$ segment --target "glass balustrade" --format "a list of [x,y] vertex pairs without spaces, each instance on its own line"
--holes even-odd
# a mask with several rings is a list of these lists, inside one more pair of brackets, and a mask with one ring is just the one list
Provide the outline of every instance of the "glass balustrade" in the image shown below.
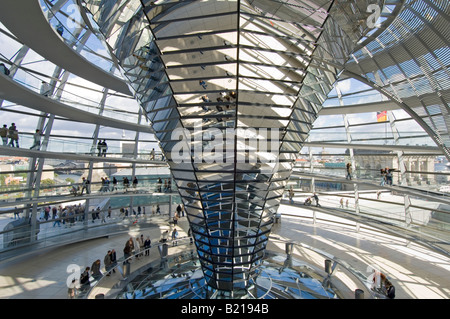
[[[407,164],[412,168],[404,173],[404,182],[402,182],[402,174],[398,168],[398,164],[390,160],[383,160],[376,164],[379,168],[370,168],[370,166],[366,168],[358,166],[352,172],[352,178],[360,182],[367,182],[372,184],[381,186],[382,176],[380,172],[381,168],[389,167],[390,168],[397,167],[392,173],[392,186],[397,186],[408,187],[432,194],[437,194],[444,197],[450,197],[450,192],[444,187],[448,184],[450,177],[450,172],[446,166],[441,163],[435,163],[434,158],[424,155],[422,160],[412,160]],[[297,164],[293,171],[301,174],[316,175],[324,182],[317,181],[317,185],[319,189],[326,190],[335,189],[339,190],[346,189],[337,179],[341,179],[346,178],[346,173],[345,162],[323,162],[314,164],[312,170],[310,164],[305,162],[304,164]],[[327,176],[333,179],[326,181]],[[422,170],[418,168],[421,167],[429,170]],[[383,185],[391,186],[386,183]],[[303,185],[307,184],[306,180]]]
[[[98,156],[99,152],[96,145],[92,145],[92,143],[82,141],[76,137],[59,138],[50,136],[50,137],[47,143],[47,151],[54,152],[82,155],[91,155]],[[120,146],[114,146],[108,145],[108,149],[105,155],[107,162],[107,158],[120,158],[124,157],[130,158],[134,158],[134,153],[124,153]],[[19,133],[19,148],[29,149],[34,144],[33,133]],[[144,160],[152,161],[151,157],[150,150],[146,151],[140,150],[136,155],[135,159]],[[159,152],[155,152],[155,156],[153,160],[160,161],[163,159],[162,153],[158,151]],[[43,135],[41,138],[41,146],[44,141]],[[149,140],[150,143],[155,143],[155,141]],[[147,141],[138,141],[142,143]]]
[[[422,132],[402,132],[398,143],[396,143],[391,133],[380,130],[381,131],[370,132],[369,128],[364,127],[362,130],[367,130],[363,133],[359,132],[351,132],[351,142],[357,144],[365,144],[369,147],[374,145],[379,146],[417,146],[436,147],[436,145],[426,133]],[[329,129],[317,128],[312,131],[308,140],[308,142],[314,143],[318,143],[322,142],[329,143],[344,144],[348,145],[348,135],[344,132],[337,132],[333,129]],[[327,147],[332,148],[334,147],[327,145]]]
[[[73,197],[77,198],[81,196],[82,182],[81,175],[71,174],[61,176],[54,174],[54,170],[47,170],[43,175],[39,188],[38,194],[35,188],[27,187],[27,178],[26,173],[20,173],[20,171],[11,171],[0,174],[3,182],[0,188],[0,199],[11,205],[18,204],[25,202],[32,202],[31,196],[37,199],[42,198],[42,200],[61,199],[61,196],[66,196],[69,200]],[[157,193],[172,193],[177,191],[176,185],[172,182],[169,189],[165,182],[171,177],[167,174],[161,176],[163,181],[162,185],[158,183],[158,177],[149,177],[137,176],[138,183],[135,187],[131,180],[128,187],[122,180],[126,172],[119,171],[112,176],[101,176],[108,177],[109,181],[108,185],[96,180],[92,181],[89,187],[90,195],[108,195],[134,193],[146,194]],[[114,186],[112,180],[115,176],[118,184]],[[11,174],[15,176],[15,179],[11,178]],[[132,176],[125,176],[130,180]],[[87,195],[85,189],[82,194]]]
[[130,196],[98,196],[87,199],[80,197],[71,198],[67,196],[63,199],[55,200],[47,196],[45,200],[31,202],[24,204],[5,202],[0,202],[0,252],[4,252],[33,245],[42,248],[64,242],[69,243],[83,239],[127,230],[134,225],[141,227],[149,227],[154,218],[168,216],[181,201],[176,193],[162,193],[158,194],[151,192],[138,195],[134,193]]

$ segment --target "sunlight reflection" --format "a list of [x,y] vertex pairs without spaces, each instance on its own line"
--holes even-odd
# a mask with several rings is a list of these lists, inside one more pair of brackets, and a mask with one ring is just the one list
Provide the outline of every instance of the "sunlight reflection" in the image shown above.
[[446,270],[450,271],[450,259],[442,255],[435,253],[429,251],[424,248],[419,246],[415,246],[414,248],[402,246],[403,245],[397,245],[394,244],[390,245],[386,245],[386,246],[401,252],[407,255],[416,257],[428,262],[430,262],[445,269]]
[[33,278],[24,277],[20,277],[0,276],[0,298],[8,298],[13,296],[18,295],[26,291],[32,291],[41,289],[57,283],[57,281],[53,281],[42,279],[37,280]]

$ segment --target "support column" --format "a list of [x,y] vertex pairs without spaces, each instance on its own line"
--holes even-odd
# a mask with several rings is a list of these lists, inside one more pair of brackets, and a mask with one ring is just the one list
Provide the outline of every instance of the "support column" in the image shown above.
[[[45,162],[45,158],[33,157],[29,164],[29,168],[30,172],[27,179],[28,187],[34,189],[34,197],[38,197],[40,192],[40,187],[43,167]],[[37,227],[37,209],[38,203],[34,203],[32,206],[32,213],[30,238],[30,242],[36,241],[36,237],[35,235]],[[49,119],[45,128],[44,140],[40,148],[41,151],[47,151],[48,141],[52,127],[54,118],[53,114]],[[52,78],[50,82],[50,86],[54,89],[56,87],[57,79],[62,75],[62,70],[60,67],[56,67],[53,73]],[[47,117],[47,113],[41,113],[40,116],[37,127],[43,131],[44,129],[45,118]],[[56,98],[57,100],[61,97],[57,94]]]
[[[351,133],[349,128],[350,126],[347,114],[343,114],[343,120],[345,128],[347,139],[347,141],[349,145],[349,151],[350,161],[353,168],[352,173],[352,178],[355,178],[356,172],[356,163],[354,155],[354,151],[351,147],[352,138]],[[358,187],[357,183],[353,183],[354,195],[354,199],[355,213],[360,215],[359,194]],[[336,90],[341,107],[345,105],[342,99],[342,95],[340,89],[336,86]],[[360,224],[357,222],[355,228],[356,226],[356,231],[359,232],[360,228]]]
[[[406,165],[404,159],[404,152],[400,150],[401,151],[397,151],[398,164],[400,172],[400,177],[399,175],[398,183],[403,186],[407,185],[406,180]],[[395,117],[392,111],[388,111],[387,113],[391,128],[394,139],[395,145],[399,145],[399,134],[395,122]],[[411,203],[409,195],[405,194],[404,197],[404,205],[405,219],[406,225],[408,228],[412,220],[410,209]]]
[[[139,135],[140,134],[137,130],[135,136],[135,142],[133,152],[133,158],[136,159],[137,159],[138,155]],[[136,163],[133,163],[132,166],[131,179],[131,183],[136,174]],[[137,123],[140,124],[141,124],[142,118],[143,117],[142,112],[142,108],[139,108],[138,119]],[[134,201],[134,197],[130,197],[130,214],[134,213],[133,212]]]
[[[310,168],[310,172],[312,176],[311,179],[311,186],[310,190],[312,194],[313,193],[315,192],[315,179],[313,174],[314,172],[314,166],[313,162],[314,158],[313,153],[311,147],[309,149],[309,156]],[[313,225],[316,225],[316,212],[313,208]]]

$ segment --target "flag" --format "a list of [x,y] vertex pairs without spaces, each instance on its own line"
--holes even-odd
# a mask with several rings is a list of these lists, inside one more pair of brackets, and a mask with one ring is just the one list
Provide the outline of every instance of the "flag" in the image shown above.
[[380,111],[382,112],[377,112],[377,122],[382,122],[387,121],[387,111]]

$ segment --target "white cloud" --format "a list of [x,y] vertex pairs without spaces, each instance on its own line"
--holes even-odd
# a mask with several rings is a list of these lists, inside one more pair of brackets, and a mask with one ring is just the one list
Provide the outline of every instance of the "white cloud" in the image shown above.
[[351,88],[351,79],[345,79],[347,80],[339,81],[336,85],[336,86],[343,94],[349,92]]

